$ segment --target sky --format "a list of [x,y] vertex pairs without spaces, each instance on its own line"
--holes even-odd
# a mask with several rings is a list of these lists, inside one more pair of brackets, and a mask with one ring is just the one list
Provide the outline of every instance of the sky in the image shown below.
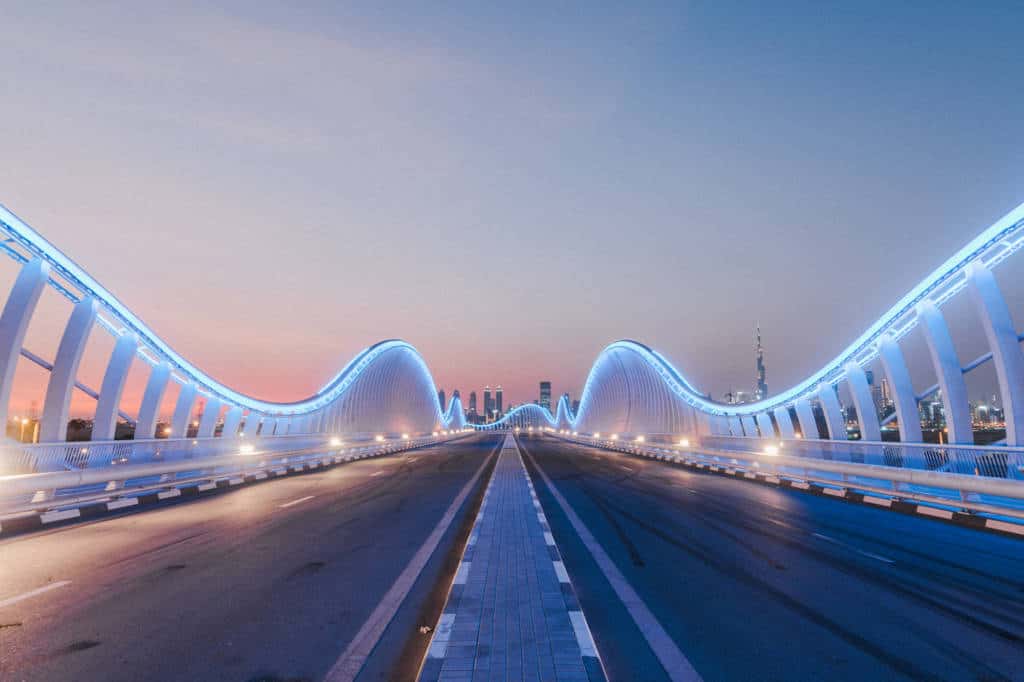
[[5,31],[0,97],[0,201],[76,260],[186,357],[233,388],[267,399],[296,400],[311,394],[359,350],[382,338],[404,338],[422,351],[440,387],[463,392],[502,383],[506,402],[534,401],[541,378],[576,397],[599,350],[618,338],[635,338],[663,352],[699,387],[714,394],[753,387],[753,328],[762,327],[770,392],[780,391],[826,363],[922,277],[985,227],[1024,200],[1024,66],[1019,35],[1024,9],[1020,3],[775,3],[683,2],[604,6],[600,3],[443,3],[184,3],[180,4],[0,2]]

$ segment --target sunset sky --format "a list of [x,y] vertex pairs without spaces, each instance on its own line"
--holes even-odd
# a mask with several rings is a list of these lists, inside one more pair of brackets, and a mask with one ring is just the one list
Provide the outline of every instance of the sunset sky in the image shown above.
[[703,390],[750,389],[754,380],[753,333],[759,323],[767,346],[768,384],[774,394],[823,365],[932,268],[1024,198],[1024,104],[1021,3],[778,3],[681,2],[613,8],[596,3],[511,3],[504,10],[473,3],[419,3],[386,12],[373,3],[349,6],[257,2],[154,6],[3,2],[5,76],[0,79],[0,201],[75,259],[184,355],[222,381],[249,394],[283,401],[311,394],[359,350],[382,338],[401,337],[418,347],[447,393],[503,384],[506,403],[534,400],[541,378],[577,397],[593,359],[612,340],[632,337],[661,350]]

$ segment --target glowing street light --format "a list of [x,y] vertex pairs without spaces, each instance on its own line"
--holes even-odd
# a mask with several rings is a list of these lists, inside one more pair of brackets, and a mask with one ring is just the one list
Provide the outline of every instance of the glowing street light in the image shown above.
[[773,445],[769,445],[764,448],[764,454],[770,456],[778,456],[778,447]]
[[384,440],[384,436],[379,434],[375,436],[375,441],[378,442],[383,442]]
[[249,455],[254,453],[255,449],[254,445],[250,443],[246,443],[241,445],[239,449],[239,454],[244,455]]
[[688,447],[690,446],[690,442],[688,439],[684,438],[677,443],[681,447]]
[[645,436],[643,435],[639,435],[635,440],[637,441],[635,442],[641,443],[645,442]]
[[343,444],[342,443],[341,439],[337,437],[331,437],[329,441],[329,445],[332,447],[339,447]]

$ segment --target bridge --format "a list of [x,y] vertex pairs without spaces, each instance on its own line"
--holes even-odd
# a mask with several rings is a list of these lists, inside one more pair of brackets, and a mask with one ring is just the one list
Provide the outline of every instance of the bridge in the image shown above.
[[[712,400],[657,350],[633,339],[613,342],[594,360],[576,411],[562,398],[553,410],[524,404],[490,424],[469,424],[457,397],[443,410],[428,364],[409,342],[387,339],[360,352],[315,394],[296,402],[273,402],[232,389],[184,358],[81,267],[9,210],[0,206],[0,233],[13,283],[0,316],[0,407],[7,425],[20,367],[45,373],[34,437],[11,430],[0,448],[0,679],[462,680],[731,679],[1023,679],[1024,641],[1024,361],[1020,334],[994,273],[1024,245],[1024,204],[986,229],[919,283],[828,364],[788,389],[757,402],[732,405]],[[974,371],[994,373],[1004,417],[1003,434],[982,444],[972,421],[966,382]],[[25,343],[44,295],[67,310],[50,355]],[[949,317],[967,314],[988,343],[985,352],[963,363]],[[99,385],[88,385],[79,371],[88,343],[99,336],[110,350]],[[69,440],[72,399],[89,399],[92,431]],[[940,402],[946,429],[926,438],[918,406]],[[122,397],[132,368],[146,372],[141,402],[129,410]],[[874,374],[892,388],[892,411],[880,416],[871,394]],[[927,383],[910,372],[915,365],[931,368]]]

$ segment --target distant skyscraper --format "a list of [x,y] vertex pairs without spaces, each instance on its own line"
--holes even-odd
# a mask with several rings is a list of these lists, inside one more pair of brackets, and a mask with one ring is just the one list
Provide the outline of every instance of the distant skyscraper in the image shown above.
[[442,389],[438,391],[438,399],[440,406],[442,412],[444,412],[446,408],[446,392]]
[[539,405],[544,408],[550,410],[551,406],[551,381],[541,381],[539,385],[540,392]]
[[755,393],[755,400],[762,400],[768,397],[768,391],[766,383],[764,359],[759,326],[756,331],[756,359],[757,379]]
[[486,420],[492,418],[493,406],[491,390],[489,385],[485,387],[483,395],[484,409],[484,414]]
[[475,391],[471,391],[469,398],[469,402],[468,409],[470,415],[477,415],[477,395]]
[[494,407],[496,416],[499,417],[503,414],[503,394],[502,387],[498,385],[495,391],[495,405]]

